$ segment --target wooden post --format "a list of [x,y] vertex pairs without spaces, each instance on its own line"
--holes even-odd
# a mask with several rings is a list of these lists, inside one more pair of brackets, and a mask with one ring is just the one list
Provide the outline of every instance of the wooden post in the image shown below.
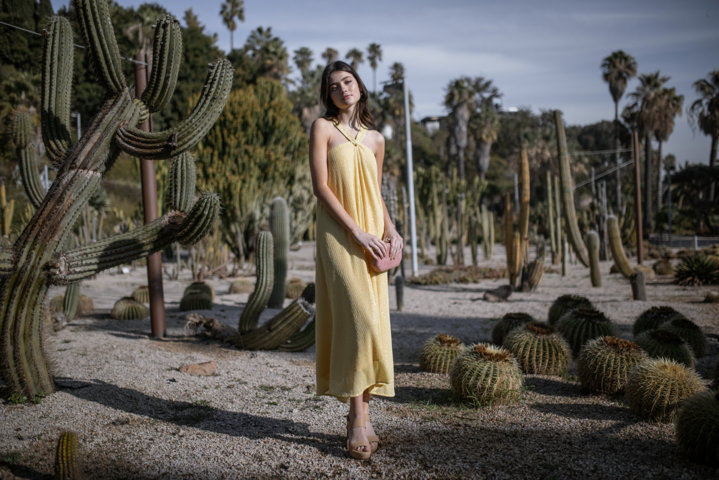
[[641,266],[643,259],[643,231],[641,197],[640,166],[640,153],[638,133],[635,129],[632,136],[632,141],[634,161],[634,192],[635,214],[636,235],[637,257],[637,263]]
[[[159,251],[147,257],[147,271],[150,302],[151,332],[152,338],[161,338],[165,336],[166,328],[161,256],[163,252]],[[141,159],[141,171],[142,193],[144,212],[144,220],[146,224],[158,218],[158,211],[155,168],[153,160]],[[136,96],[140,98],[146,86],[147,78],[147,64],[145,55],[141,52],[134,57],[137,61],[135,68]],[[139,127],[145,131],[151,131],[151,117]]]

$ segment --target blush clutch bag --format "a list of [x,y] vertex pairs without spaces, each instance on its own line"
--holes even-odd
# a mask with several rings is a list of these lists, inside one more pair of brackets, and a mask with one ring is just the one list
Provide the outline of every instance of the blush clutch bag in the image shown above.
[[[376,273],[382,273],[399,266],[402,259],[402,255],[401,252],[393,258],[388,254],[378,260],[373,257],[369,256],[369,262],[372,270]],[[386,243],[388,252],[391,245],[389,243]]]

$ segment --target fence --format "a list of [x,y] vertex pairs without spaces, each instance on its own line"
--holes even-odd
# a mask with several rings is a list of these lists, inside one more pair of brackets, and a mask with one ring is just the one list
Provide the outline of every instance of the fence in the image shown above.
[[719,244],[719,237],[711,237],[689,236],[662,234],[653,234],[649,236],[649,242],[654,245],[661,246],[665,246],[673,248],[691,248],[695,250],[714,244]]

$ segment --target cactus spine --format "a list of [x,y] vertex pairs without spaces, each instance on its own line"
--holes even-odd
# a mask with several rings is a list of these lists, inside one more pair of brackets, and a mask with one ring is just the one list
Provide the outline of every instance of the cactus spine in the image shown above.
[[548,375],[561,376],[567,372],[572,359],[571,351],[569,345],[563,337],[550,325],[539,322],[532,321],[509,332],[502,345],[511,352],[517,360],[522,371],[526,374]]
[[434,373],[449,374],[457,357],[464,349],[464,345],[458,338],[445,334],[439,334],[426,341],[420,353],[419,360],[419,366],[421,370]]
[[609,215],[606,220],[609,239],[609,243],[614,263],[619,271],[625,278],[629,278],[634,272],[627,258],[622,245],[621,234],[619,229],[617,216]]
[[599,251],[600,247],[599,242],[599,237],[596,231],[593,230],[587,233],[586,244],[588,249],[591,283],[593,287],[602,287],[602,281],[599,263]]
[[285,283],[287,275],[290,235],[289,214],[287,204],[283,197],[276,197],[272,200],[270,214],[270,228],[273,236],[274,268],[274,283],[268,305],[272,308],[281,308],[285,297]]
[[629,374],[633,367],[648,358],[645,352],[635,343],[612,336],[606,336],[590,340],[583,348],[578,360],[578,376],[583,389],[590,392],[611,395],[623,391]]
[[561,112],[558,110],[554,111],[557,139],[557,148],[559,157],[560,173],[561,194],[565,224],[569,241],[579,260],[584,266],[589,266],[589,262],[587,252],[580,233],[575,210],[572,180],[563,121]]
[[57,480],[82,480],[83,474],[80,462],[79,449],[79,444],[77,436],[74,432],[66,431],[60,435],[56,446],[54,472],[54,478]]
[[719,407],[719,391],[705,391],[696,394],[685,400],[680,406],[676,420],[677,443],[682,454],[693,461],[713,466],[719,466]]
[[[77,144],[69,147],[69,101],[72,72],[72,33],[67,20],[57,17],[50,21],[43,52],[42,108],[43,142],[58,170],[55,180],[46,194],[34,184],[37,174],[29,166],[30,149],[26,142],[15,144],[23,169],[23,180],[36,211],[10,250],[14,261],[13,269],[0,268],[0,373],[10,392],[31,398],[54,391],[42,344],[43,305],[50,285],[70,283],[94,275],[100,271],[162,249],[173,242],[194,243],[209,230],[219,209],[218,197],[210,194],[201,195],[188,211],[173,210],[151,223],[130,232],[89,244],[67,249],[66,245],[78,217],[100,186],[103,176],[121,150],[137,155],[166,159],[192,148],[207,132],[221,112],[230,89],[234,69],[228,61],[220,60],[213,65],[198,105],[186,120],[164,132],[144,132],[135,127],[154,110],[131,94],[122,73],[121,62],[106,0],[75,0],[75,7],[92,62],[106,92],[105,101]],[[175,82],[168,74],[160,82]],[[6,248],[0,258],[9,257]]]
[[505,404],[513,403],[519,399],[524,378],[516,361],[508,350],[489,344],[483,343],[469,347],[458,356],[450,373],[450,378],[453,394],[460,399],[478,406]]
[[255,251],[256,261],[256,279],[255,288],[253,292],[250,296],[240,317],[238,329],[240,335],[250,331],[256,328],[261,314],[266,307],[270,297],[274,280],[273,257],[273,244],[272,233],[268,231],[263,231],[258,234]]

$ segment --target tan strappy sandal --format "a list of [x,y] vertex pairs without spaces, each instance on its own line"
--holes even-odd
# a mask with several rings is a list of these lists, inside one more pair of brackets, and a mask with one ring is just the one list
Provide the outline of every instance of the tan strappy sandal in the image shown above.
[[[370,444],[371,453],[375,453],[378,448],[380,443],[380,439],[379,438],[376,434],[374,435],[369,435],[368,433],[367,437]],[[367,422],[371,422],[371,421],[368,415],[366,421]]]
[[[363,442],[351,443],[350,440],[351,429],[360,427],[364,428],[366,425],[367,416],[357,416],[353,421],[347,414],[347,448],[349,455],[353,458],[363,460],[368,460],[372,454],[370,442]],[[368,451],[357,450],[358,447],[368,447]]]

